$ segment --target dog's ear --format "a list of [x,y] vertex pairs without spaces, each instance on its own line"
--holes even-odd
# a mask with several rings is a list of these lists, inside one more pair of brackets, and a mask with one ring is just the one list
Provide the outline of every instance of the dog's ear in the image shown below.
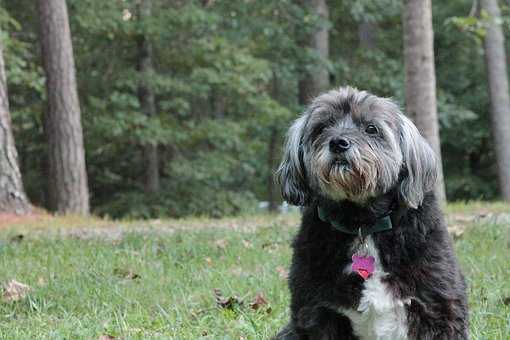
[[291,127],[288,132],[282,161],[276,173],[276,182],[280,185],[283,198],[291,204],[300,206],[308,203],[310,195],[308,186],[306,182],[306,169],[304,165],[303,158],[304,151],[303,146],[303,132],[309,115],[305,114],[296,120]]
[[434,189],[436,182],[438,169],[437,161],[434,152],[427,142],[421,135],[415,125],[406,117],[400,113],[400,142],[403,158],[403,172],[400,187],[400,196],[403,201],[408,207],[415,208],[421,205],[425,194]]

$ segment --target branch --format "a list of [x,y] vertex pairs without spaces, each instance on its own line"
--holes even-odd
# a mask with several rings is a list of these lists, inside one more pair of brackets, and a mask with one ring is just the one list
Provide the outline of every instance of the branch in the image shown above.
[[[472,17],[478,14],[478,0],[473,0],[472,6],[469,15],[469,17]],[[509,1],[510,4],[510,0],[506,0]]]

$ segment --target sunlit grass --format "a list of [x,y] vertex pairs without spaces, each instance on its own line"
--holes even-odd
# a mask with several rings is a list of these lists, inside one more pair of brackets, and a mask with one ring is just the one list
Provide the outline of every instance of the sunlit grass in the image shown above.
[[[21,229],[26,236],[20,241],[10,240],[20,230],[7,230],[0,235],[0,279],[4,282],[13,278],[33,287],[28,297],[18,302],[0,303],[0,339],[96,339],[101,335],[121,336],[130,339],[162,338],[195,339],[202,337],[213,339],[268,339],[288,320],[288,293],[284,276],[290,260],[289,244],[295,231],[296,216],[285,217],[269,215],[218,220],[196,219],[178,221],[124,222],[101,220],[81,220],[77,218],[61,218],[43,225],[67,228],[73,226],[86,227],[87,223],[101,228],[114,227],[125,231],[121,238],[107,238],[99,234],[91,238],[78,235],[30,233],[27,226]],[[504,225],[482,224],[472,228],[456,242],[457,251],[469,284],[471,311],[471,331],[473,339],[507,340],[510,333],[510,307],[505,299],[510,297],[510,269],[509,258],[510,228]],[[214,288],[219,288],[225,298],[235,296],[244,302],[229,309],[218,308],[215,299]],[[256,310],[248,304],[261,292],[269,303]],[[138,232],[136,226],[147,226],[147,222],[152,227]],[[161,233],[166,228],[172,232]],[[207,227],[197,229],[201,224]]]
[[507,202],[498,202],[476,201],[472,201],[464,202],[458,201],[460,202],[455,202],[449,203],[445,209],[444,209],[446,213],[462,213],[473,214],[502,213],[510,213],[510,204]]

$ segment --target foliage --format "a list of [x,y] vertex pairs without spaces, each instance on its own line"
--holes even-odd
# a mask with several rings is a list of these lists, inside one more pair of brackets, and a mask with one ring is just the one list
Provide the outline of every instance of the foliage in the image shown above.
[[[268,156],[272,152],[279,154],[286,128],[301,109],[297,99],[297,82],[305,70],[311,71],[320,64],[328,65],[334,85],[351,84],[395,99],[403,105],[404,85],[401,37],[400,0],[346,2],[330,2],[330,22],[323,22],[295,0],[200,1],[170,1],[152,0],[154,14],[143,23],[138,19],[136,0],[68,0],[84,127],[89,181],[94,212],[102,215],[139,217],[236,214],[256,205],[256,201],[268,200],[269,184],[276,164]],[[486,79],[480,40],[487,17],[480,19],[470,16],[471,0],[434,2],[434,20],[439,108],[444,165],[449,200],[480,198],[493,199],[497,197],[495,160],[490,133]],[[44,81],[39,54],[36,10],[30,0],[4,0],[0,9],[0,25],[5,43],[8,83],[17,145],[26,189],[33,203],[45,205],[46,153],[41,119],[45,108]],[[137,41],[143,31],[154,46],[154,71],[149,82],[156,94],[157,116],[150,119],[141,114],[137,94]],[[144,169],[142,144],[158,144],[161,161],[161,190],[156,196],[145,193],[143,186]],[[330,27],[330,60],[323,60],[300,43],[307,33],[321,26]],[[362,49],[358,32],[362,23],[372,23],[375,46]],[[505,17],[503,24],[508,27],[508,9],[504,8]]]

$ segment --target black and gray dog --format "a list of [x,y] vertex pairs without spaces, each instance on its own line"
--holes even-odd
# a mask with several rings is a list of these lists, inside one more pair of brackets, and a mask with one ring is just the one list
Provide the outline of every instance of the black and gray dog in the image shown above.
[[348,87],[344,87],[324,94],[315,99],[304,114],[294,122],[289,131],[284,157],[277,174],[284,198],[290,203],[304,207],[301,227],[293,243],[293,257],[289,280],[291,296],[291,321],[275,338],[280,339],[440,340],[467,339],[468,318],[466,289],[441,212],[433,192],[436,182],[437,164],[432,150],[413,124],[391,100]]

